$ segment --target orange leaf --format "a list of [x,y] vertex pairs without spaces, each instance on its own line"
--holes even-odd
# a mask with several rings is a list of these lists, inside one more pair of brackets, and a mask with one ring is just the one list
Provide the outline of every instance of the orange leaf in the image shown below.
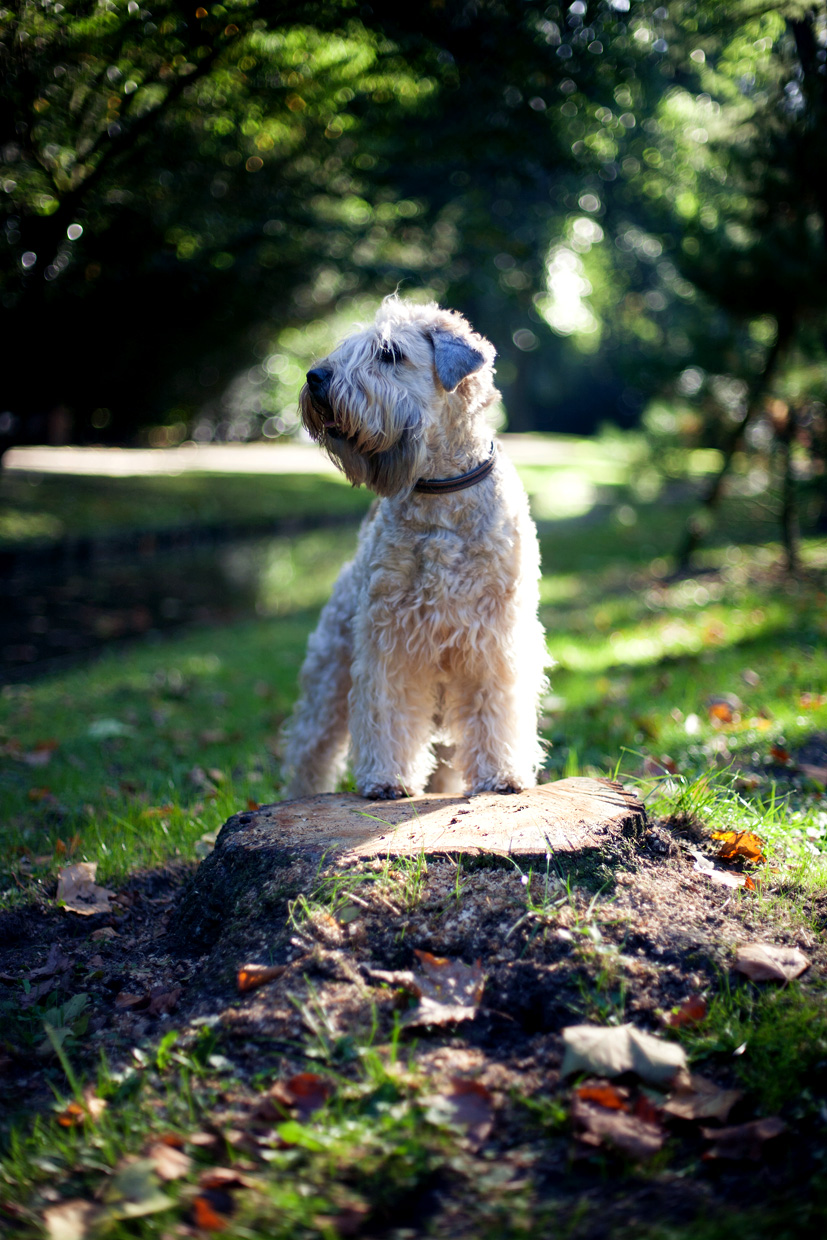
[[693,995],[683,1001],[677,1009],[670,1012],[665,1019],[665,1023],[673,1028],[678,1028],[696,1025],[705,1019],[707,1014],[707,1002],[700,996]]
[[733,722],[733,711],[729,704],[724,702],[714,702],[709,707],[709,714],[711,718],[716,719],[722,722],[729,723]]
[[243,993],[251,991],[283,975],[287,968],[286,965],[267,966],[254,964],[248,964],[238,969],[237,980],[238,989]]
[[205,1230],[214,1231],[223,1231],[228,1226],[228,1219],[226,1214],[217,1212],[209,1198],[215,1194],[208,1190],[209,1195],[206,1193],[195,1197],[192,1204],[192,1212],[196,1226]]
[[259,803],[255,800],[250,798],[247,802],[248,811],[253,812],[257,811],[260,807]]
[[745,830],[735,831],[715,832],[711,835],[713,839],[723,841],[717,856],[724,860],[732,860],[738,857],[742,857],[754,863],[760,863],[765,861],[763,850],[763,841],[753,833]]
[[593,1085],[583,1085],[575,1089],[575,1094],[584,1101],[594,1102],[606,1108],[626,1111],[630,1111],[627,1101],[622,1092],[610,1084],[597,1084]]

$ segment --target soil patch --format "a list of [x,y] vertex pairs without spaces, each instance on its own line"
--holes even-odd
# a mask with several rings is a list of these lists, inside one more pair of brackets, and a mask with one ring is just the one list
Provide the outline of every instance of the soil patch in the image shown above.
[[[561,1079],[565,1027],[623,1023],[663,1036],[665,1015],[692,996],[712,997],[737,984],[730,972],[734,947],[756,939],[801,949],[812,962],[801,986],[820,986],[827,955],[812,922],[818,911],[717,884],[698,865],[679,829],[656,823],[640,838],[617,837],[611,855],[551,854],[539,861],[513,859],[489,869],[476,858],[322,861],[317,855],[288,855],[235,897],[223,920],[212,909],[209,942],[183,933],[202,879],[185,866],[139,875],[117,894],[114,913],[84,919],[53,907],[35,906],[8,914],[0,925],[0,998],[4,1006],[0,1056],[4,1099],[12,1114],[46,1107],[61,1072],[43,1044],[43,1019],[74,995],[85,994],[86,1025],[68,1034],[64,1044],[76,1068],[91,1074],[102,1047],[115,1067],[141,1049],[150,1054],[166,1032],[210,1025],[224,1072],[212,1087],[210,1124],[242,1149],[251,1166],[260,1164],[261,1083],[312,1070],[337,1081],[357,1078],[365,1046],[429,1095],[446,1098],[459,1082],[472,1082],[490,1102],[490,1122],[480,1142],[464,1134],[455,1160],[433,1176],[405,1213],[406,1236],[475,1234],[480,1203],[497,1177],[496,1199],[519,1202],[533,1222],[553,1219],[573,1236],[602,1237],[649,1225],[682,1224],[763,1204],[783,1209],[817,1171],[819,1121],[813,1108],[786,1108],[786,1134],[751,1156],[726,1160],[707,1157],[711,1144],[697,1123],[669,1122],[667,1146],[648,1164],[578,1136],[571,1120],[572,1082]],[[417,1001],[399,977],[418,969],[419,952],[479,969],[483,984],[471,1018],[428,1025],[410,1020]],[[706,1049],[702,1071],[715,1085],[743,1091],[727,1123],[738,1124],[758,1118],[761,1106],[737,1074],[741,1059],[724,1040]],[[244,964],[284,967],[268,984],[240,994],[237,973]],[[357,1234],[383,1236],[402,1222],[379,1211],[361,1223]]]

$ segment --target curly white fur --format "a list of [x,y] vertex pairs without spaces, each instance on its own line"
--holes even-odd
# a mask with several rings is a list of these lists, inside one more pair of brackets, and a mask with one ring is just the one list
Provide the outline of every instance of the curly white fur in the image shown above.
[[457,313],[393,298],[385,299],[373,324],[352,334],[310,372],[300,400],[304,423],[354,485],[366,484],[380,495],[363,523],[355,558],[343,568],[310,642],[300,678],[301,696],[286,730],[285,766],[289,776],[288,796],[302,796],[334,789],[349,754],[358,791],[368,798],[393,798],[425,790],[515,791],[534,785],[543,754],[537,734],[538,703],[547,683],[545,638],[538,617],[539,549],[525,493],[512,465],[499,450],[492,473],[470,488],[449,494],[424,494],[412,490],[418,478],[446,479],[467,472],[490,456],[491,436],[484,413],[497,396],[493,381],[494,349]]

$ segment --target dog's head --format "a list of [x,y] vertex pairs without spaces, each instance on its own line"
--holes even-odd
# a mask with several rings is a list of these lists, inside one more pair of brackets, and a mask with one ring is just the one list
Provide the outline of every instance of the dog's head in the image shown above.
[[308,372],[300,397],[302,419],[311,436],[321,444],[354,485],[364,484],[380,495],[392,496],[410,489],[421,474],[428,451],[429,430],[439,420],[477,417],[497,395],[492,383],[494,350],[490,343],[474,332],[460,315],[435,306],[410,303],[391,297],[384,300],[373,324],[355,332]]

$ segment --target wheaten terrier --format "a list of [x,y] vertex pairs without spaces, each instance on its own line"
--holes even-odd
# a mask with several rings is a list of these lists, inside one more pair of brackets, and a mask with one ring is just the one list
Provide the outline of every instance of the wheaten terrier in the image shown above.
[[538,616],[539,549],[525,493],[510,461],[494,446],[486,412],[498,394],[493,383],[494,348],[457,313],[393,298],[385,299],[373,324],[351,335],[309,372],[300,399],[303,423],[354,485],[364,484],[380,495],[362,524],[355,558],[344,566],[309,644],[301,675],[301,696],[286,730],[285,760],[289,797],[334,790],[349,755],[357,789],[366,798],[395,798],[424,791],[513,792],[534,785],[543,755],[537,733],[537,708],[545,686],[546,645]]

